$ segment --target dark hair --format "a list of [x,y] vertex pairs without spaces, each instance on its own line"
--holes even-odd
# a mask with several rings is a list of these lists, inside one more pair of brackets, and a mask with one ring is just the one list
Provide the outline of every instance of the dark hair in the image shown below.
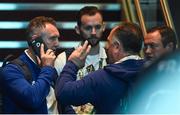
[[175,32],[174,31],[174,30],[167,26],[157,26],[155,27],[154,27],[148,30],[148,33],[152,33],[156,31],[160,31],[159,32],[161,36],[161,39],[164,47],[166,47],[167,44],[171,42],[173,43],[173,50],[177,49],[176,48],[177,41]]
[[82,8],[81,8],[79,12],[77,14],[77,18],[76,16],[77,20],[77,25],[80,26],[81,26],[81,19],[83,15],[87,15],[92,16],[96,14],[97,13],[99,13],[101,16],[103,20],[103,17],[101,11],[95,6],[86,6]]
[[114,34],[119,42],[122,44],[124,51],[131,53],[139,54],[140,51],[142,47],[143,41],[143,36],[142,32],[140,28],[137,24],[127,22],[123,22],[125,23],[120,24],[118,28],[115,30],[115,34]]
[[51,17],[39,16],[40,17],[36,17],[31,20],[28,25],[26,32],[27,36],[27,40],[30,40],[33,35],[35,34],[39,34],[40,30],[44,28],[45,28],[46,24],[49,23],[55,26],[56,27],[57,27],[56,24],[55,20],[52,18]]

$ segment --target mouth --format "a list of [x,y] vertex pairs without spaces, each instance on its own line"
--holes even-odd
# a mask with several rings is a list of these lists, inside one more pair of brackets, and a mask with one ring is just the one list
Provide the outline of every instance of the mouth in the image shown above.
[[94,46],[98,44],[99,40],[99,39],[95,37],[92,37],[87,39],[90,45]]
[[146,60],[153,61],[153,57],[149,56],[148,57],[147,55]]

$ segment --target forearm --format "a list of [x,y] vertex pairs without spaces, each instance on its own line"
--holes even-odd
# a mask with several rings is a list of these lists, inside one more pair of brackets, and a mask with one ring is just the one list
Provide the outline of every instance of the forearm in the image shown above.
[[73,93],[70,91],[75,89],[71,87],[76,87],[75,84],[69,85],[69,83],[71,83],[75,81],[76,81],[77,76],[78,68],[72,61],[68,61],[63,69],[63,71],[61,73],[60,77],[58,77],[58,79],[56,83],[55,91],[57,100],[62,104],[66,104],[62,106],[66,106],[67,103],[62,102],[61,97],[65,97],[62,95],[68,95],[67,98],[63,101],[67,102],[68,102],[68,101],[64,101],[67,99],[68,100],[69,96],[72,97],[70,96],[74,96],[70,94]]
[[64,84],[70,81],[76,81],[77,76],[78,68],[72,61],[68,61],[62,71],[60,77],[58,77],[56,84],[57,97],[58,96],[59,96],[61,90],[64,86]]
[[[37,80],[32,84],[31,84],[27,81],[22,73],[19,69],[12,65],[5,69],[3,73],[4,73],[4,79],[5,85],[4,85],[6,90],[8,90],[7,95],[12,98],[15,102],[25,107],[30,108],[38,108],[42,103],[45,99],[49,91],[49,89],[55,69],[51,67],[44,67],[41,71],[41,72],[37,78]],[[9,74],[6,74],[7,73]]]
[[81,105],[86,103],[92,100],[93,95],[92,86],[93,85],[92,81],[92,77],[88,76],[84,77],[84,79],[76,81],[76,76],[78,69],[78,68],[73,62],[69,61],[68,61],[62,72],[60,77],[58,78],[55,90],[56,92],[56,98],[58,101],[62,106],[73,105]]

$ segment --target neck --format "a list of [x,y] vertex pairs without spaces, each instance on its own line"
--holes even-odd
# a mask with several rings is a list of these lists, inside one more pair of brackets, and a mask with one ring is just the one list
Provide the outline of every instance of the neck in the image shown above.
[[119,54],[119,59],[117,60],[120,60],[128,56],[132,55],[134,55],[127,52],[122,52],[124,53]]
[[89,55],[94,55],[99,54],[100,46],[98,43],[96,46],[91,47],[91,49],[89,53]]
[[29,48],[27,51],[28,55],[33,59],[33,61],[37,63],[37,59],[36,56],[35,56],[33,51],[32,48]]

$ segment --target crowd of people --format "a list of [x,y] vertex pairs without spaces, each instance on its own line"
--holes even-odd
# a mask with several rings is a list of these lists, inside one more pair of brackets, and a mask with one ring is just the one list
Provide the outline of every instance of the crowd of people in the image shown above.
[[[177,50],[177,39],[174,30],[167,26],[157,26],[148,30],[147,34],[143,36],[142,31],[138,24],[130,22],[123,22],[112,28],[107,39],[105,47],[101,46],[100,43],[104,32],[106,28],[101,11],[96,6],[84,6],[77,14],[77,24],[75,27],[75,31],[81,41],[77,47],[66,50],[56,56],[55,54],[56,50],[59,46],[59,39],[61,35],[59,32],[54,19],[50,17],[40,16],[36,17],[29,22],[26,33],[26,39],[29,47],[18,57],[22,64],[26,66],[31,74],[31,80],[27,81],[26,74],[22,66],[12,62],[10,62],[3,68],[1,73],[2,113],[13,114],[96,114],[107,114],[140,113],[165,113],[164,109],[158,109],[158,107],[152,104],[158,101],[151,99],[153,94],[158,89],[154,87],[153,92],[149,87],[153,86],[153,82],[158,83],[155,81],[151,81],[155,76],[149,72],[155,72],[150,69],[153,68],[163,68],[168,64],[162,64],[160,60],[166,55]],[[38,51],[38,54],[31,42],[38,39],[43,39]],[[137,100],[138,96],[141,98],[148,98],[147,104],[142,100]],[[149,92],[141,92],[142,87],[145,89],[147,83]],[[160,111],[153,111],[151,107],[155,107]],[[166,95],[166,98],[157,98],[159,100],[168,99]],[[144,58],[139,52],[143,50]],[[143,97],[138,95],[139,93],[144,94]],[[143,104],[137,101],[143,101]],[[133,109],[138,106],[139,109]],[[175,78],[167,78],[171,80]]]

